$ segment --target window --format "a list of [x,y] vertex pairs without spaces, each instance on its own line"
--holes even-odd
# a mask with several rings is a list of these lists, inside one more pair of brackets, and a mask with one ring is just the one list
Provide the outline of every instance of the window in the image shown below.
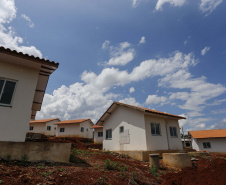
[[34,127],[32,126],[30,126],[29,130],[32,131]]
[[124,133],[124,127],[122,126],[120,127],[119,128],[119,133]]
[[110,139],[108,140],[112,139],[112,129],[107,129],[106,132],[106,139]]
[[176,127],[170,127],[170,136],[173,137],[177,137],[177,131]]
[[51,126],[47,126],[47,130],[50,131],[51,131]]
[[65,130],[65,128],[60,128],[60,132],[64,132]]
[[84,132],[84,127],[81,127],[81,132]]
[[15,86],[16,86],[16,82],[14,81],[9,80],[0,78],[0,105],[6,105],[10,106],[11,105],[14,92]]
[[86,130],[88,133],[88,128]]
[[206,148],[211,148],[210,142],[203,142],[203,147]]
[[103,132],[98,132],[98,137],[103,137]]
[[151,123],[151,131],[152,135],[160,135],[160,124],[158,123]]

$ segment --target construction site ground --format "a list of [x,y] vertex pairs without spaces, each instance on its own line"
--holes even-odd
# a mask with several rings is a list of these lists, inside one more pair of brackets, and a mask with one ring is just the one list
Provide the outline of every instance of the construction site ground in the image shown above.
[[[51,185],[65,185],[74,184],[78,185],[95,184],[109,184],[113,185],[134,184],[152,184],[175,185],[222,185],[226,184],[226,154],[211,154],[208,156],[195,157],[196,160],[191,162],[193,166],[181,170],[164,165],[160,159],[160,168],[157,173],[155,168],[150,168],[148,162],[142,162],[131,158],[125,155],[121,155],[107,151],[103,151],[100,144],[93,144],[93,141],[89,139],[79,138],[63,138],[47,137],[42,139],[42,142],[47,142],[72,143],[72,152],[70,158],[71,163],[50,163],[45,161],[33,162],[28,162],[26,156],[21,156],[21,161],[11,161],[9,155],[7,160],[0,160],[0,184],[9,185],[20,184]],[[36,141],[28,141],[31,142],[38,142]]]

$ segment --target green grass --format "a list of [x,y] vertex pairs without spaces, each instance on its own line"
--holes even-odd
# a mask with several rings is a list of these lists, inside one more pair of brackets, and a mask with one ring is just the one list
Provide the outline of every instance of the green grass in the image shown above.
[[155,176],[156,177],[158,177],[158,169],[157,168],[152,166],[149,170],[151,174]]
[[43,176],[46,177],[52,174],[54,172],[52,171],[48,172],[39,173]]

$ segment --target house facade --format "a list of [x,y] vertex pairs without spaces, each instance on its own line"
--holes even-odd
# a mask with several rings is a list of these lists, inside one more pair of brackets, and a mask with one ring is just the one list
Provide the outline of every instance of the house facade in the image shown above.
[[81,119],[77,120],[67,120],[60,122],[54,124],[57,125],[57,129],[56,134],[57,137],[76,137],[89,138],[93,138],[93,129],[90,128],[93,126],[93,122],[89,119]]
[[7,49],[3,47],[0,47],[0,115],[1,119],[0,130],[0,141],[5,141],[24,142],[28,128],[28,124],[30,120],[35,118],[36,112],[40,110],[48,81],[49,77],[57,68],[59,64],[51,61],[32,56]]
[[226,129],[220,129],[218,130],[207,130],[193,131],[189,131],[189,135],[191,136],[192,148],[198,151],[218,152],[226,153]]
[[90,128],[93,129],[94,129],[94,143],[98,144],[102,144],[103,142],[103,126],[95,125],[94,125]]
[[57,118],[53,118],[51,119],[46,119],[40,120],[30,121],[29,127],[29,131],[28,132],[36,133],[40,133],[48,136],[54,136],[56,135],[57,127],[58,126],[54,125],[56,123],[61,121]]
[[185,119],[184,117],[144,108],[126,104],[118,102],[114,102],[98,121],[96,125],[103,126],[103,149],[113,151],[148,151],[152,152],[154,151],[177,150],[183,150],[182,145],[178,121],[180,119]]

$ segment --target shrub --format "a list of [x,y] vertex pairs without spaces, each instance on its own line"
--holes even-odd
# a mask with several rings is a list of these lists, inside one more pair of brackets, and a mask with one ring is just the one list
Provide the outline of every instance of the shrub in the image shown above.
[[22,156],[21,154],[21,160],[23,163],[27,163],[29,159],[29,156],[27,154],[23,154]]
[[156,177],[158,177],[158,169],[157,168],[152,166],[150,169],[150,173]]
[[9,162],[11,161],[11,155],[8,154],[6,157],[6,161]]

